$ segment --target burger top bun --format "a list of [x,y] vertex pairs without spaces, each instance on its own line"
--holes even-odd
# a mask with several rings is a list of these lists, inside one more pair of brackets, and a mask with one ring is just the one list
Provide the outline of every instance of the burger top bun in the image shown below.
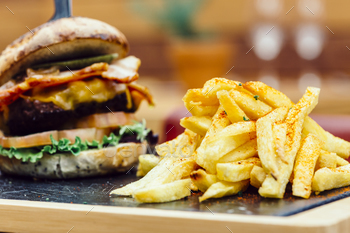
[[20,37],[7,47],[0,55],[0,85],[4,84],[12,78],[17,73],[24,70],[32,65],[57,61],[88,57],[114,53],[119,53],[120,58],[125,57],[129,49],[128,43],[124,34],[109,24],[93,19],[82,17],[74,17],[70,18],[64,18],[43,24]]

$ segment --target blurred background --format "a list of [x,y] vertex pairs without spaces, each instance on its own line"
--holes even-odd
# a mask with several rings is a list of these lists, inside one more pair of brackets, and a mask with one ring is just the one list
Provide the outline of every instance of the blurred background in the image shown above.
[[[307,86],[321,87],[320,103],[312,113],[321,114],[320,121],[327,121],[323,114],[343,118],[350,114],[350,1],[346,0],[331,1],[331,0],[239,0],[231,1],[219,0],[72,0],[73,15],[90,17],[104,21],[120,29],[127,36],[131,48],[130,53],[140,58],[142,62],[139,83],[148,86],[154,95],[157,106],[151,110],[144,102],[138,116],[147,119],[148,125],[161,135],[161,140],[168,139],[179,133],[178,119],[184,117],[182,98],[188,88],[201,87],[206,80],[215,77],[223,77],[240,81],[260,80],[288,95],[295,102],[301,97]],[[33,28],[49,20],[54,12],[54,0],[1,0],[0,15],[0,49],[2,50],[16,38],[28,31],[26,27]],[[350,125],[342,124],[331,127],[350,132]]]

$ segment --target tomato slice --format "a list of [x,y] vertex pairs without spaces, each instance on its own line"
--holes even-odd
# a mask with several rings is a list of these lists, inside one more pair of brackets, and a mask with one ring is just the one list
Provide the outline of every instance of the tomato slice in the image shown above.
[[48,131],[40,133],[32,134],[24,136],[16,137],[0,137],[0,145],[4,147],[5,148],[15,147],[16,148],[27,148],[37,146],[49,145],[51,142],[50,136],[51,134],[56,141],[58,138],[58,131],[54,130],[55,131]]
[[49,131],[18,137],[0,137],[0,145],[6,148],[14,147],[17,148],[28,148],[38,146],[50,145],[52,143],[49,135],[52,135],[55,140],[58,140],[62,138],[67,138],[71,143],[75,143],[75,138],[76,136],[80,137],[82,141],[88,140],[86,141],[92,142],[93,140],[102,141],[103,136],[106,135],[108,136],[112,130],[108,128],[101,129],[95,128],[84,128],[80,129],[76,129],[57,131]]

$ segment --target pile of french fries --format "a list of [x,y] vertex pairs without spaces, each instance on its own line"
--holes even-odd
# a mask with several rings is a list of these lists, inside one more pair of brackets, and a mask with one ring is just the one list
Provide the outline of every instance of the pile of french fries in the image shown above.
[[202,89],[189,89],[183,99],[186,107],[192,116],[181,119],[180,123],[185,129],[184,133],[172,140],[156,146],[156,150],[159,156],[151,155],[144,155],[140,157],[140,163],[137,174],[144,177],[137,181],[112,191],[111,194],[130,196],[134,197],[138,202],[150,203],[155,202],[166,202],[180,199],[190,195],[194,191],[200,191],[204,194],[198,199],[202,202],[210,198],[218,198],[243,192],[251,185],[257,188],[261,196],[271,198],[283,198],[288,182],[292,184],[293,195],[304,198],[309,198],[312,192],[318,193],[323,191],[350,185],[350,163],[346,160],[350,154],[350,143],[327,132],[308,116],[318,103],[320,88],[309,87],[296,105],[285,95],[261,82],[252,82],[242,83],[221,78],[215,78],[206,82]]

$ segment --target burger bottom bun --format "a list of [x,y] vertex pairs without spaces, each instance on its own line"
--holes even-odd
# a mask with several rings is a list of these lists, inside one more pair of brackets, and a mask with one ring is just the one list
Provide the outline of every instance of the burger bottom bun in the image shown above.
[[147,143],[121,143],[117,146],[108,147],[101,149],[95,149],[83,151],[77,156],[70,153],[58,153],[51,155],[45,153],[43,157],[37,162],[33,163],[29,162],[23,162],[15,158],[11,158],[0,156],[0,170],[4,173],[14,175],[26,176],[39,178],[52,179],[65,179],[96,176],[103,175],[111,173],[126,172],[138,162],[138,156],[147,152]]

